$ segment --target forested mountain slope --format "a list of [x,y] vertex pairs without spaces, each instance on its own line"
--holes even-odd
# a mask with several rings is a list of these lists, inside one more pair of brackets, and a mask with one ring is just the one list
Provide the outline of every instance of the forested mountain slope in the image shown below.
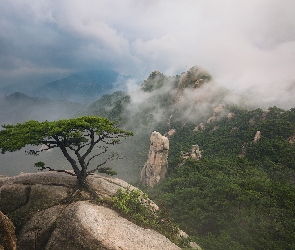
[[[135,136],[120,148],[122,154],[127,155],[126,159],[115,164],[132,179],[139,179],[141,169],[146,161],[149,148],[149,135],[155,130],[166,135],[172,130],[177,131],[169,138],[170,142],[168,174],[165,181],[148,192],[158,203],[165,203],[171,214],[184,230],[196,237],[196,241],[205,249],[294,249],[295,235],[295,143],[295,109],[285,110],[275,107],[264,110],[253,107],[242,97],[233,97],[230,91],[215,84],[208,73],[195,67],[178,76],[170,77],[154,71],[137,92],[126,94],[120,92],[105,96],[88,108],[88,114],[102,115],[116,121],[124,129],[133,131]],[[200,148],[203,157],[198,161],[189,158],[185,160],[183,157],[196,143]]]
[[[189,233],[195,235],[198,241],[204,249],[295,249],[295,232],[295,147],[294,143],[295,127],[295,108],[287,111],[275,107],[269,108],[266,112],[259,109],[250,111],[229,107],[230,115],[209,123],[203,124],[196,129],[192,123],[178,128],[177,132],[170,140],[169,164],[170,170],[169,175],[164,182],[150,191],[154,199],[163,201],[169,208],[174,219]],[[181,151],[188,152],[193,144],[198,144],[202,152],[203,158],[197,161],[192,159],[182,160]],[[260,138],[256,136],[260,130]]]
[[[147,158],[150,134],[155,130],[163,134],[169,131],[170,127],[169,123],[173,115],[175,121],[181,121],[183,115],[188,116],[192,113],[198,113],[195,122],[200,121],[200,117],[208,116],[208,114],[200,115],[196,110],[204,109],[211,110],[214,105],[210,100],[205,102],[199,106],[191,107],[195,102],[200,101],[203,97],[199,96],[199,100],[192,100],[192,97],[186,98],[186,95],[192,92],[196,93],[208,90],[202,90],[202,86],[209,84],[211,78],[210,74],[196,67],[195,67],[186,72],[173,77],[165,75],[157,71],[153,72],[142,84],[140,89],[130,93],[116,92],[110,95],[104,95],[97,101],[90,105],[84,113],[88,115],[96,115],[105,117],[118,122],[118,126],[122,127],[127,131],[133,131],[134,136],[117,148],[125,157],[111,166],[115,168],[121,178],[133,182],[139,179],[140,172]],[[219,91],[218,96],[223,95]]]

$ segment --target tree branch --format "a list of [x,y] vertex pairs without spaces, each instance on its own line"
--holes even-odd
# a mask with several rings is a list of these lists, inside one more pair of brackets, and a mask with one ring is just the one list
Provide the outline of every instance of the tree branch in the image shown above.
[[25,150],[25,152],[27,155],[31,155],[38,156],[39,154],[40,153],[44,151],[45,151],[58,147],[57,145],[48,145],[45,143],[42,144],[44,145],[48,148],[42,148],[41,146],[41,149],[35,150],[29,149],[31,150]]
[[87,172],[87,175],[92,174],[96,171],[98,171],[100,167],[106,164],[107,162],[116,158],[117,159],[119,159],[119,155],[114,153],[112,153],[106,160],[96,166],[94,169]]
[[104,165],[109,161],[107,160],[111,160],[109,158],[107,159],[103,162],[97,165],[96,168],[92,169],[94,170],[87,171],[87,175],[92,174],[100,168],[98,167],[100,167]]
[[89,158],[89,159],[86,164],[88,167],[89,165],[91,160],[92,160],[98,156],[103,154],[107,152],[108,147],[102,146],[99,148],[103,147],[104,150],[103,151],[98,153],[99,154],[96,154]]
[[90,130],[90,145],[86,152],[83,154],[82,159],[84,161],[87,155],[88,156],[90,154],[96,144],[95,140],[94,136],[95,137],[94,131],[92,130]]
[[63,172],[72,176],[77,176],[75,173],[71,172],[70,172],[67,170],[56,170],[50,167],[41,166],[43,167],[39,167],[38,170],[42,171],[48,169],[48,171],[50,171]]

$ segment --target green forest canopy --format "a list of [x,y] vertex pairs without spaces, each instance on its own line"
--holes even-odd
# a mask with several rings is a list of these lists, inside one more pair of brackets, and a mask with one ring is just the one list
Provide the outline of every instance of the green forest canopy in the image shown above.
[[[204,249],[295,249],[295,146],[290,139],[295,133],[295,108],[287,111],[274,107],[265,112],[259,109],[250,111],[232,108],[235,115],[232,119],[225,117],[220,120],[206,125],[205,129],[193,133],[194,124],[189,124],[177,127],[177,133],[170,140],[169,165],[170,170],[167,179],[160,185],[149,191],[152,198],[159,202],[164,202],[169,208],[172,216],[186,232],[196,237],[195,241],[199,243]],[[192,144],[198,144],[202,151],[203,158],[199,161],[189,159],[181,165],[180,149],[188,152]],[[261,131],[261,138],[257,143],[252,141],[257,130]],[[241,154],[243,145],[245,149],[245,155]]]

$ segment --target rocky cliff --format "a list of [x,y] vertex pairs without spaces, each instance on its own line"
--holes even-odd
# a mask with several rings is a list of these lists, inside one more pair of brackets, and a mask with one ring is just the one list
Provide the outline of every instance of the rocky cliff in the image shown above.
[[141,183],[145,186],[152,187],[158,183],[165,178],[165,174],[167,173],[168,163],[168,159],[169,141],[167,137],[163,136],[158,132],[154,131],[151,135],[150,140],[150,148],[148,156],[148,159],[143,168],[141,172]]
[[[167,238],[155,231],[150,229],[145,229],[133,223],[122,217],[119,213],[104,205],[103,202],[96,203],[88,192],[76,188],[76,178],[66,174],[53,172],[43,172],[41,173],[21,174],[14,177],[0,177],[0,210],[5,214],[9,215],[16,227],[17,243],[18,249],[23,250],[30,249],[69,249],[73,250],[90,249],[113,249],[111,250],[134,249],[142,250],[151,249],[164,249],[175,250],[180,248],[167,239]],[[124,189],[128,188],[132,189],[136,188],[121,180],[114,178],[109,178],[98,175],[88,176],[87,181],[89,187],[98,196],[100,201],[112,198],[119,188]],[[162,150],[167,148],[167,145],[162,145]]]

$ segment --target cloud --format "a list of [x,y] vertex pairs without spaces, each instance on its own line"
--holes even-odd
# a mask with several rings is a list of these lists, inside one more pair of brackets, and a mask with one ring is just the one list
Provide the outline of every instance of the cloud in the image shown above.
[[265,0],[257,1],[251,0],[242,3],[232,0],[209,1],[189,0],[184,1],[152,0],[139,1],[135,0],[104,0],[100,1],[90,0],[65,1],[49,0],[3,0],[0,4],[0,84],[12,83],[37,74],[41,76],[64,74],[74,71],[92,68],[109,68],[144,79],[155,69],[167,74],[174,75],[187,70],[192,66],[197,65],[207,69],[218,83],[232,89],[245,89],[257,85],[266,87],[277,82],[286,83],[295,79],[295,19],[293,13],[295,2],[291,0]]

